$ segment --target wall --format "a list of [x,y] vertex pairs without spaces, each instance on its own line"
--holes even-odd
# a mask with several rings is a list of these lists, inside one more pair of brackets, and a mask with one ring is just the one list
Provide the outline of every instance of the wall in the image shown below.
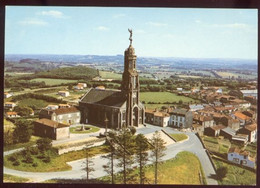
[[64,128],[60,128],[56,129],[56,140],[69,138],[70,136],[70,134],[69,127],[62,127]]

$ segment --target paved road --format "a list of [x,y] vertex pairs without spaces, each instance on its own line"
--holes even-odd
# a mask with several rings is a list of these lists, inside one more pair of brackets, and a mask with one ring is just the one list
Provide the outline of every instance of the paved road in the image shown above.
[[[182,151],[189,151],[193,153],[198,156],[205,174],[207,183],[209,185],[217,185],[217,181],[209,177],[215,173],[215,172],[205,151],[201,143],[195,134],[190,132],[186,133],[189,137],[189,139],[183,142],[180,142],[168,145],[166,154],[163,158],[163,160],[167,160],[174,157],[178,153]],[[4,173],[28,178],[35,182],[39,182],[44,181],[50,179],[76,179],[85,178],[86,174],[83,169],[85,165],[84,163],[85,159],[81,159],[76,161],[68,162],[68,164],[72,166],[72,171],[55,172],[41,173],[29,172],[25,172],[9,169],[4,167]],[[95,165],[95,170],[90,178],[94,178],[101,177],[106,175],[102,167],[103,164],[106,164],[107,161],[101,157],[101,155],[93,157],[93,161]],[[161,130],[161,127],[152,126],[148,124],[146,128],[138,128],[136,133],[148,134],[157,130]],[[168,127],[163,128],[166,132],[171,133],[180,133],[180,132]],[[115,168],[115,173],[121,169]]]

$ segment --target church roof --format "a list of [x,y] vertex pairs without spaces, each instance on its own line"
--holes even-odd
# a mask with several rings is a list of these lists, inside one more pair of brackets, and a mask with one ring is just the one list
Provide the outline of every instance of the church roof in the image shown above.
[[124,102],[126,102],[125,98],[121,92],[122,91],[110,90],[101,90],[93,88],[91,88],[84,96],[81,100],[81,102],[86,103],[91,103],[103,105],[110,106],[120,107],[122,106]]

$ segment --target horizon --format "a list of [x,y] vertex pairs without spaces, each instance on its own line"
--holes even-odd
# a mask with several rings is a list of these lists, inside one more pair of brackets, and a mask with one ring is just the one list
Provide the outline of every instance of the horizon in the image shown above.
[[218,9],[196,8],[133,8],[111,7],[60,7],[6,6],[5,33],[5,55],[10,54],[58,54],[75,55],[94,54],[102,56],[112,56],[120,54],[129,46],[129,35],[128,28],[133,28],[133,45],[136,50],[136,54],[140,57],[165,57],[207,59],[207,58],[226,59],[244,59],[257,60],[257,43],[258,31],[257,9]]

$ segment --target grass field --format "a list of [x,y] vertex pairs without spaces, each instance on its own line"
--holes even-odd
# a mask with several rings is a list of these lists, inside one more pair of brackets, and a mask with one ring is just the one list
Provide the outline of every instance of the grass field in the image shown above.
[[90,126],[85,126],[85,128],[91,128],[88,130],[77,131],[75,130],[81,128],[81,126],[76,126],[78,127],[71,127],[70,129],[70,133],[77,134],[78,134],[93,133],[99,131],[100,129],[96,127]]
[[15,128],[15,125],[11,122],[5,119],[4,120],[4,128]]
[[46,85],[51,85],[49,86],[55,85],[59,85],[63,83],[65,84],[70,83],[76,83],[77,81],[78,80],[73,80],[59,79],[43,78],[36,78],[31,80],[32,81],[39,82],[43,82],[41,81],[45,82]]
[[227,167],[228,171],[226,176],[222,181],[218,181],[219,185],[256,185],[256,173],[250,171],[224,162],[219,160],[213,159],[214,163],[215,163],[217,168],[224,167],[222,166]]
[[[47,172],[62,171],[71,170],[71,166],[69,166],[66,162],[72,161],[80,159],[85,158],[85,153],[84,149],[79,151],[75,151],[60,155],[49,153],[51,160],[49,163],[42,162],[42,160],[33,155],[32,156],[33,160],[39,165],[37,167],[33,167],[32,164],[30,164],[22,162],[24,156],[20,153],[22,152],[17,153],[18,157],[18,160],[21,164],[18,166],[14,166],[11,161],[7,160],[10,155],[4,157],[4,166],[8,167],[9,168],[18,170],[22,171],[39,172]],[[89,151],[90,156],[93,156],[99,154],[105,153],[103,149],[107,146],[101,145],[103,146],[94,147],[90,148]],[[15,154],[10,154],[13,155]]]
[[201,76],[187,75],[178,75],[178,77],[183,78],[203,78]]
[[140,95],[140,99],[141,101],[145,101],[146,105],[149,102],[159,103],[172,102],[179,102],[181,99],[184,102],[195,102],[195,100],[188,97],[183,96],[179,96],[173,93],[167,92],[141,92]]
[[185,134],[170,134],[170,136],[172,136],[177,142],[180,141],[187,139],[189,137]]
[[22,76],[34,74],[35,73],[23,72],[5,72],[4,75],[8,75],[7,74],[11,76]]
[[[201,173],[203,178],[204,177],[204,173],[201,166],[199,159],[193,154],[189,152],[185,151],[184,151],[177,154],[176,157],[169,160],[163,162],[159,165],[158,172],[158,184],[186,184],[199,185],[204,184],[200,182],[199,173]],[[147,165],[145,168],[145,175],[149,183],[152,184],[154,183],[154,165]],[[122,183],[122,178],[120,178],[117,174],[116,182],[117,184]],[[138,169],[135,170],[135,171],[137,179],[137,182],[132,182],[135,183],[139,182]],[[100,178],[106,181],[107,177]],[[194,164],[192,165],[189,164]]]
[[3,177],[3,182],[6,183],[23,183],[30,182],[30,179],[16,176],[11,175],[7,174],[4,174]]
[[107,71],[99,71],[99,76],[100,74],[101,78],[106,79],[110,79],[121,80],[122,78],[122,74],[115,73]]

